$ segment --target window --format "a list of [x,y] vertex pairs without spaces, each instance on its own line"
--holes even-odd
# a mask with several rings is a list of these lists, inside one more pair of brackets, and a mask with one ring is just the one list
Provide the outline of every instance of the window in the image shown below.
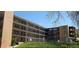
[[58,28],[53,28],[53,30],[58,30]]
[[73,31],[73,29],[70,29],[70,31]]
[[70,33],[70,35],[74,35],[74,33]]
[[52,29],[49,29],[49,31],[52,31]]

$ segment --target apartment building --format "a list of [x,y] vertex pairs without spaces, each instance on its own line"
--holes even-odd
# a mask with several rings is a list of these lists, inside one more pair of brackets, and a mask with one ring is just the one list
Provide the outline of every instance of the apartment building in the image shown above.
[[[39,25],[32,22],[24,19],[24,18],[21,17],[18,17],[18,16],[12,16],[14,18],[9,20],[9,18],[11,17],[10,15],[8,16],[8,14],[7,15],[8,17],[7,17],[6,22],[7,24],[6,24],[6,27],[5,27],[6,29],[5,30],[6,35],[4,34],[6,36],[5,38],[7,39],[3,41],[6,42],[6,40],[8,41],[7,38],[9,38],[7,35],[9,33],[11,34],[10,37],[12,38],[10,40],[13,40],[14,39],[16,40],[16,43],[18,43],[18,42],[25,42],[25,41],[45,41],[45,28]],[[3,35],[3,28],[4,26],[3,25],[4,25],[5,14],[6,12],[4,13],[4,12],[0,12],[0,37],[1,39],[0,39],[0,43],[2,45],[2,35]],[[10,24],[9,24],[13,20],[11,28],[12,28],[12,30],[9,30],[10,29],[9,27],[10,27]],[[9,32],[7,32],[9,30]],[[12,33],[10,33],[11,31]],[[11,21],[9,22],[9,21]],[[6,38],[6,37],[8,37]],[[9,13],[9,12],[8,12]],[[6,29],[7,29],[7,30]],[[8,43],[7,44],[8,44]]]
[[0,14],[0,47],[10,47],[11,45],[11,41],[14,39],[16,42],[17,45],[19,42],[23,42],[27,41],[25,42],[30,41],[50,41],[48,40],[58,41],[58,40],[63,42],[64,41],[68,41],[73,40],[74,41],[76,36],[74,35],[76,35],[75,32],[76,31],[75,27],[71,26],[67,26],[66,24],[66,26],[62,26],[51,28],[45,28],[39,25],[32,22],[33,21],[28,21],[28,20],[21,17],[19,17],[15,15],[14,16],[12,11],[7,11],[5,12],[1,11]]
[[59,40],[59,27],[54,27],[56,28],[48,28],[44,31],[46,31],[45,35],[46,33],[46,37],[45,37],[47,41],[51,40],[55,41]]
[[74,31],[76,31],[75,27],[71,26],[63,25],[65,26],[56,27],[54,28],[50,28],[46,29],[46,40],[51,40],[64,42],[64,41],[68,42],[73,41],[76,39],[76,32]]
[[28,21],[20,17],[16,16],[14,16],[13,23],[13,28],[12,32],[13,30],[12,35],[13,39],[16,39],[17,42],[21,42],[30,41],[44,41],[45,39],[45,28],[44,28],[41,26],[34,23],[30,21]]

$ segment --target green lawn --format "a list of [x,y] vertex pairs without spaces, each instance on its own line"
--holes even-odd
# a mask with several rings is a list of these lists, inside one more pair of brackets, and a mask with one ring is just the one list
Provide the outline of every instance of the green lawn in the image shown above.
[[62,43],[50,42],[27,42],[23,43],[16,47],[17,48],[79,48],[79,44],[78,43],[70,44]]
[[18,48],[44,48],[47,47],[45,48],[49,47],[47,48],[54,46],[52,45],[51,45],[46,42],[27,42],[25,43],[24,43],[18,46]]

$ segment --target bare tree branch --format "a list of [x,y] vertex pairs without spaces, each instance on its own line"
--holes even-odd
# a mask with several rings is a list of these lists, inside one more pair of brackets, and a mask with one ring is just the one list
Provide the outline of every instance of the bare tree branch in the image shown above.
[[[60,20],[62,19],[60,18],[64,17],[63,14],[63,12],[61,11],[49,11],[47,16],[48,18],[49,19],[53,21],[51,22],[55,24]],[[70,17],[71,21],[73,21],[73,22],[79,29],[79,11],[63,11],[67,13],[68,17]],[[64,19],[63,18],[63,20],[64,20]]]

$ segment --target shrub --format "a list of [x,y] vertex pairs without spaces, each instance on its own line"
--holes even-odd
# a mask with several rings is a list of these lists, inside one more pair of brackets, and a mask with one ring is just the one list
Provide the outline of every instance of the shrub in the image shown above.
[[12,39],[11,46],[17,45],[16,44],[16,40],[14,39]]

